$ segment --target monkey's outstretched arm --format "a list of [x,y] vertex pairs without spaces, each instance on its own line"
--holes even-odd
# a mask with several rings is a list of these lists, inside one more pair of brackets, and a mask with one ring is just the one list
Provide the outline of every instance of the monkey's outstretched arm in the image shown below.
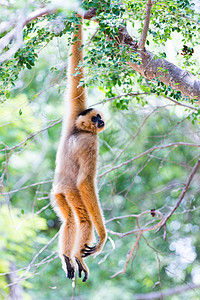
[[87,256],[101,251],[102,250],[106,240],[107,236],[106,231],[103,220],[102,214],[98,200],[96,191],[95,186],[94,180],[92,176],[87,176],[87,177],[79,181],[78,186],[79,191],[82,199],[89,212],[90,216],[99,236],[99,241],[97,245],[93,247],[90,247],[86,244],[84,249],[82,249],[82,253],[83,253],[82,257],[86,257]]
[[72,121],[77,117],[77,115],[86,109],[86,95],[85,88],[84,86],[80,84],[80,80],[84,80],[83,61],[83,55],[82,32],[82,23],[83,19],[79,18],[80,22],[76,27],[77,31],[72,35],[72,43],[69,54],[68,80],[68,94],[67,101],[70,101],[71,111],[70,117]]

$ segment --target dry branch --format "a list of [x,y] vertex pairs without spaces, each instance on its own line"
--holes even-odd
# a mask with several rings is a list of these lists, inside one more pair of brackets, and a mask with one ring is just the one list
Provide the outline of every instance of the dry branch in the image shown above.
[[[22,31],[23,27],[29,23],[33,20],[38,18],[44,15],[51,14],[55,13],[56,10],[50,9],[45,7],[37,10],[31,13],[26,17],[19,16],[23,18],[19,20],[16,26],[8,33],[2,38],[0,40],[0,52],[14,39],[16,39],[16,41],[10,49],[4,53],[0,55],[0,63],[1,63],[11,58],[22,45],[23,44]],[[8,30],[9,24],[6,24],[5,29]],[[12,25],[12,21],[10,25],[11,27]],[[2,30],[4,28],[1,28],[1,32]]]
[[34,183],[27,186],[21,187],[17,189],[2,193],[2,195],[6,196],[7,195],[13,194],[20,191],[27,189],[31,187],[33,187],[44,184],[48,184],[53,182],[53,180],[46,180],[48,181],[43,181]]
[[184,198],[185,195],[193,178],[197,172],[200,166],[200,159],[199,159],[193,168],[188,178],[180,195],[178,200],[175,204],[173,208],[171,210],[166,216],[163,221],[162,225],[160,227],[157,231],[158,233],[164,225],[165,225],[168,220],[179,206],[180,206],[180,204]]
[[189,290],[193,290],[198,289],[200,288],[200,284],[197,285],[192,283],[190,284],[181,286],[172,288],[167,290],[154,292],[149,293],[145,294],[135,294],[133,299],[138,300],[148,300],[161,299],[161,297],[168,297],[177,294],[181,294]]
[[163,149],[175,146],[187,146],[196,147],[200,147],[200,144],[196,144],[180,142],[176,142],[178,143],[173,143],[165,145],[156,146],[151,148],[136,156],[131,159],[124,162],[118,165],[113,167],[110,169],[99,175],[99,179],[100,178],[111,172],[120,168],[142,157],[154,151],[159,149]]
[[[131,231],[124,233],[115,233],[109,230],[108,231],[109,233],[118,235],[121,238],[130,234],[136,233],[136,239],[131,251],[128,252],[125,264],[123,269],[111,276],[112,279],[120,274],[124,274],[126,271],[130,260],[133,256],[133,260],[135,258],[137,251],[139,247],[139,243],[140,239],[143,235],[143,233],[149,231],[154,230],[159,227],[162,221],[162,219],[156,224],[152,226],[148,227],[145,227],[150,223],[148,223],[142,228],[140,228],[139,223],[139,218],[147,214],[151,214],[152,212],[150,209],[149,211],[145,211],[138,215],[135,215],[125,216],[120,219],[127,217],[136,217],[137,226],[138,228],[132,231]],[[158,210],[154,210],[154,213],[158,215],[162,218],[164,218],[163,217],[162,213]],[[108,221],[116,220],[115,219],[115,218],[112,219]]]
[[56,120],[55,120],[49,125],[36,132],[29,135],[28,137],[18,144],[12,147],[8,147],[0,150],[0,152],[7,151],[12,151],[19,147],[23,145],[29,140],[33,138],[37,135],[56,125],[62,122],[62,119],[58,119]]
[[19,283],[22,279],[26,279],[25,276],[35,264],[35,262],[40,255],[45,250],[46,250],[49,245],[58,237],[59,233],[59,230],[48,242],[44,247],[43,245],[43,249],[42,247],[33,258],[31,262],[29,264],[25,269],[25,271],[19,276],[21,277],[18,277],[16,281],[5,286],[4,288],[6,288]]
[[137,251],[139,244],[140,239],[142,235],[142,232],[140,232],[137,237],[135,242],[130,252],[129,254],[128,252],[128,254],[124,268],[124,269],[118,272],[111,276],[111,278],[113,278],[121,274],[124,274],[126,272],[129,262],[133,255],[134,251]]

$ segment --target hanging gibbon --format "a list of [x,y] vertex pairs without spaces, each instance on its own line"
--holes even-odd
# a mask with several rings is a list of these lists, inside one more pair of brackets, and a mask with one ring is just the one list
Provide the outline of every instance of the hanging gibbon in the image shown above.
[[[83,65],[82,25],[82,18],[72,37],[72,43],[69,56],[68,77],[68,90],[66,98],[66,108],[63,124],[61,137],[56,158],[56,166],[51,198],[52,204],[56,212],[62,221],[59,237],[59,252],[63,268],[68,278],[73,279],[75,275],[75,262],[77,267],[79,278],[84,272],[83,282],[86,281],[89,275],[89,270],[83,259],[88,256],[101,252],[106,240],[107,236],[103,218],[98,198],[96,183],[96,173],[98,150],[98,139],[97,134],[105,128],[105,122],[102,115],[98,110],[91,108],[87,109],[86,104],[86,94],[85,87],[79,83],[84,78]],[[94,225],[99,237],[98,243],[92,247],[93,239],[93,226]]]

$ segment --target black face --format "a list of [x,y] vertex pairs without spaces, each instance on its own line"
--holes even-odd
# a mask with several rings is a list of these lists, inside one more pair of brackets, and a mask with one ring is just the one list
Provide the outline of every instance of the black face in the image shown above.
[[104,121],[102,120],[100,115],[98,113],[97,115],[92,117],[91,120],[93,123],[97,123],[97,127],[100,128],[102,128],[104,125]]

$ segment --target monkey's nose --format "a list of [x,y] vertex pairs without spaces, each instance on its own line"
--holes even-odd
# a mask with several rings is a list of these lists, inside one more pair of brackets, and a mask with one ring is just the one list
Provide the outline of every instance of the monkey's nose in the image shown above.
[[100,128],[104,127],[104,121],[102,120],[98,120],[98,128]]

